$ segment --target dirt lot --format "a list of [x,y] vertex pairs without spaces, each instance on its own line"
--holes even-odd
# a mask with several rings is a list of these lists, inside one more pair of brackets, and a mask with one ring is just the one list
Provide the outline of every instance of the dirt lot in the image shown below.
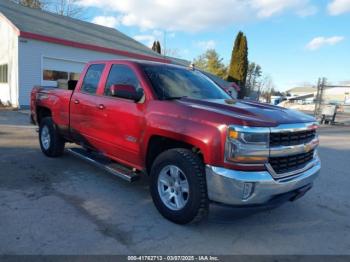
[[58,159],[48,159],[39,151],[36,129],[28,124],[28,116],[22,112],[0,111],[0,254],[201,254],[350,254],[350,127],[329,127],[321,129],[321,144],[320,153],[323,164],[321,175],[310,192],[302,199],[272,210],[242,209],[235,209],[212,206],[209,218],[198,225],[181,226],[170,223],[161,217],[153,205],[148,190],[146,177],[132,184],[127,183],[67,154]]

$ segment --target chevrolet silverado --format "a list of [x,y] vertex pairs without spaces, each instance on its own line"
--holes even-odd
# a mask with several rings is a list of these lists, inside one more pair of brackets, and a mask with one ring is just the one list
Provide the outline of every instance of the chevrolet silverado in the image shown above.
[[63,154],[66,143],[75,143],[80,146],[66,149],[71,153],[92,163],[115,175],[131,181],[143,174],[150,176],[150,192],[155,206],[164,217],[176,223],[183,224],[199,220],[208,214],[209,203],[213,203],[239,207],[269,205],[298,199],[310,189],[319,172],[321,166],[317,151],[319,141],[316,131],[318,126],[314,118],[299,112],[256,102],[232,99],[226,92],[208,77],[196,69],[168,64],[131,60],[112,60],[87,63],[78,82],[70,81],[68,90],[52,87],[34,87],[31,94],[31,117],[33,122],[39,125],[39,141],[42,152],[49,157],[57,157]]

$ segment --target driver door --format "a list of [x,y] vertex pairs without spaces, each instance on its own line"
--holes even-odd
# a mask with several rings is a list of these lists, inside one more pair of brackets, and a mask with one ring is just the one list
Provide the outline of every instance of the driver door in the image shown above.
[[142,88],[136,73],[130,66],[122,64],[111,64],[109,72],[103,90],[103,94],[97,98],[97,100],[99,111],[96,124],[99,125],[98,140],[104,143],[104,152],[107,156],[120,162],[134,167],[141,168],[140,163],[144,162],[141,156],[141,142],[142,132],[145,126],[144,111],[144,102],[139,102],[137,103],[132,100],[110,96],[110,87],[113,85],[131,85],[137,88]]

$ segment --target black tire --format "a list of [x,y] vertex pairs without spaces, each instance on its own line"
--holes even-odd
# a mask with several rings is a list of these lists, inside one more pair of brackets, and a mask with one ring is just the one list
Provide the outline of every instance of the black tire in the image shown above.
[[[150,176],[150,189],[154,204],[162,216],[175,223],[180,224],[195,223],[207,216],[209,208],[209,202],[207,194],[207,189],[204,165],[198,155],[189,150],[180,148],[168,150],[160,154],[153,163]],[[174,165],[180,169],[185,175],[188,182],[189,192],[187,202],[183,208],[179,210],[172,210],[165,205],[161,199],[158,187],[158,178],[162,169],[169,165]]]
[[[59,133],[57,127],[54,123],[51,117],[46,117],[40,121],[39,132],[39,139],[40,147],[42,151],[46,156],[51,157],[58,157],[62,155],[64,151],[65,144],[65,140],[64,139]],[[42,137],[43,130],[44,130],[47,128],[50,140],[47,146],[45,146]]]

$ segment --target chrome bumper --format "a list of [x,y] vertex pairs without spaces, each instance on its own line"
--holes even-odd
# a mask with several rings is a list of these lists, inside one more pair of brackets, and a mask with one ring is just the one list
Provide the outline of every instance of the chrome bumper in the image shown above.
[[276,196],[286,193],[294,191],[312,183],[317,176],[321,167],[320,161],[317,157],[312,160],[312,164],[310,168],[292,176],[279,179],[274,179],[268,171],[257,171],[253,172],[232,170],[224,168],[207,165],[206,168],[206,176],[209,200],[219,203],[238,206],[253,205],[259,205],[267,203]]

